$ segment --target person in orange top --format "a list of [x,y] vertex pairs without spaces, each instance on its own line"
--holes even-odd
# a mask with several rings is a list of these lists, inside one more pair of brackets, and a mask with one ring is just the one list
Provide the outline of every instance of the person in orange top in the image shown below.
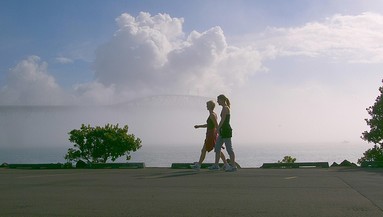
[[[211,100],[206,103],[207,107],[207,109],[209,112],[209,116],[207,119],[206,124],[200,125],[196,125],[193,127],[197,129],[200,128],[207,128],[206,132],[206,136],[203,147],[202,146],[199,162],[195,162],[191,167],[198,170],[200,169],[201,165],[204,160],[206,156],[206,153],[209,152],[214,149],[218,134],[216,129],[218,124],[217,120],[217,116],[215,112],[214,113],[215,103]],[[220,155],[220,156],[226,167],[227,163],[226,159],[224,155],[221,150]]]

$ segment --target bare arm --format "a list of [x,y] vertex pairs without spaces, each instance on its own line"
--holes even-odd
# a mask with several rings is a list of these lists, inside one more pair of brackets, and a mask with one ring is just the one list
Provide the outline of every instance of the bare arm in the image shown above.
[[[209,117],[213,122],[215,127],[219,126],[218,125],[217,121],[217,117],[215,113],[211,113]],[[209,126],[206,124],[202,124],[204,125],[195,125],[194,128],[206,128]]]
[[203,124],[205,125],[196,125],[193,127],[197,129],[198,128],[207,128],[207,124]]

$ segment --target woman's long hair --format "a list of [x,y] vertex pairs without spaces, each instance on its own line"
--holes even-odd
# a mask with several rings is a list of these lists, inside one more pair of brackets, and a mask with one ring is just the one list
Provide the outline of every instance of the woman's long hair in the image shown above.
[[222,94],[217,97],[219,99],[225,100],[224,101],[229,108],[230,108],[230,104],[231,106],[229,99],[224,95]]

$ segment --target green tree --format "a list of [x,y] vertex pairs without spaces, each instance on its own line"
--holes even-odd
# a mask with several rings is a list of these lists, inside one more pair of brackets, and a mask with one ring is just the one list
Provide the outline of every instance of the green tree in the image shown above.
[[141,146],[141,140],[132,134],[128,134],[128,126],[126,125],[121,129],[118,124],[114,125],[108,124],[103,127],[98,126],[94,127],[82,124],[81,129],[75,129],[69,132],[69,141],[74,143],[74,148],[69,148],[65,158],[66,160],[71,161],[83,160],[89,163],[106,163],[110,159],[113,161],[122,156],[126,155],[126,160],[131,160],[130,152],[138,150]]
[[369,149],[365,152],[363,157],[358,160],[359,165],[360,164],[367,161],[383,161],[383,86],[379,88],[380,94],[376,99],[374,105],[369,107],[366,109],[368,113],[371,117],[370,119],[365,119],[366,122],[370,129],[369,131],[363,131],[361,138],[366,141],[370,143],[374,143],[375,144],[373,148]]
[[283,161],[278,161],[278,163],[294,163],[296,160],[297,159],[290,156],[286,156],[281,160]]

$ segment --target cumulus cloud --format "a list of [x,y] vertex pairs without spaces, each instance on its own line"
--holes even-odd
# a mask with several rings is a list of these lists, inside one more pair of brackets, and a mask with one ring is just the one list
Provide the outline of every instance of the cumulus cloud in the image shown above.
[[74,89],[76,96],[75,101],[76,99],[76,104],[95,104],[97,105],[112,104],[118,101],[117,96],[117,94],[115,90],[115,85],[106,86],[98,82],[89,82],[91,83],[87,83],[75,85]]
[[[48,64],[36,56],[32,56],[22,61],[10,71],[7,85],[1,89],[1,97],[3,104],[47,104],[51,105],[80,103],[91,104],[110,104],[127,101],[137,97],[156,94],[179,94],[212,95],[223,92],[229,92],[233,86],[239,85],[246,81],[248,77],[261,68],[261,59],[259,53],[253,49],[236,47],[228,45],[223,30],[217,26],[202,32],[193,31],[187,36],[182,29],[184,18],[173,18],[167,14],[158,14],[153,16],[148,13],[141,12],[136,18],[126,12],[115,19],[118,29],[108,42],[98,47],[93,65],[95,75],[94,80],[88,83],[77,84],[70,92],[64,93],[47,70]],[[54,61],[64,64],[73,63],[72,58],[58,57]]]
[[[94,80],[88,83],[77,84],[71,91],[64,92],[55,81],[54,77],[47,70],[48,64],[36,56],[32,56],[22,61],[10,70],[6,83],[0,90],[1,104],[31,105],[40,104],[46,104],[50,105],[79,103],[96,104],[110,104],[127,101],[142,96],[157,94],[178,94],[213,95],[223,92],[228,92],[235,87],[245,83],[251,75],[262,69],[262,61],[266,58],[275,58],[279,56],[288,56],[301,55],[313,57],[329,57],[337,60],[362,63],[383,63],[383,16],[375,13],[364,13],[355,16],[347,15],[335,15],[320,22],[310,22],[300,27],[290,28],[270,28],[255,38],[256,46],[250,47],[248,43],[241,46],[234,46],[228,43],[223,30],[218,25],[202,32],[193,31],[187,35],[182,29],[184,18],[174,18],[167,14],[158,14],[153,16],[148,13],[141,12],[136,18],[126,13],[116,18],[117,30],[108,42],[98,47],[93,64],[95,75]],[[57,58],[62,63],[68,63],[72,60],[65,58]]]
[[155,93],[190,94],[204,95],[224,91],[229,91],[231,86],[238,85],[261,67],[261,60],[258,51],[229,46],[221,28],[215,27],[201,33],[193,30],[187,37],[182,30],[183,18],[172,18],[166,14],[160,14],[153,16],[147,13],[140,13],[136,18],[128,14],[123,14],[116,19],[119,28],[112,39],[97,50],[94,64],[96,80],[106,86],[115,85],[117,91],[135,95]]
[[47,63],[41,61],[39,57],[35,56],[31,56],[22,61],[9,71],[6,85],[0,91],[0,103],[3,105],[36,105],[45,104],[54,105],[61,104],[66,97],[64,93],[55,81],[54,77],[47,72]]
[[349,15],[342,15],[338,14],[328,18],[321,22],[310,22],[300,27],[288,28],[270,28],[257,38],[257,47],[263,50],[263,55],[273,58],[277,56],[289,56],[300,55],[314,57],[329,57],[335,60],[346,61],[352,63],[383,63],[383,48],[382,44],[383,38],[383,15],[367,12],[355,16]]
[[161,76],[160,71],[161,67],[165,64],[168,52],[173,49],[172,47],[175,43],[177,36],[182,34],[181,25],[183,21],[176,18],[172,19],[169,15],[159,15],[152,17],[146,13],[141,13],[136,19],[128,14],[123,14],[115,20],[120,28],[109,42],[102,46],[96,51],[95,70],[96,79],[100,82],[106,85],[115,84],[119,87],[125,86],[134,89],[140,89],[148,85],[152,85],[159,80]]

